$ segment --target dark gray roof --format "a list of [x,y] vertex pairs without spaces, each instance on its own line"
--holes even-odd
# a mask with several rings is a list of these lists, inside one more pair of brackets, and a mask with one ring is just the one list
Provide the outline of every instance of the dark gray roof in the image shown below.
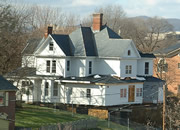
[[14,91],[18,90],[15,86],[4,78],[5,77],[0,76],[0,90],[7,91]]
[[160,79],[156,77],[150,76],[140,76],[140,75],[137,77],[141,77],[146,78],[144,79],[148,82],[165,82],[165,81]]
[[27,45],[23,51],[22,50],[22,54],[33,54],[37,47],[40,43],[41,42],[45,39],[43,38],[44,39],[40,38],[32,38],[34,39],[29,39],[27,43]]
[[6,77],[11,76],[18,76],[22,77],[29,76],[35,76],[36,74],[36,68],[24,67],[20,67],[15,70],[13,70],[13,71],[6,74]]
[[[128,39],[123,39],[116,33],[113,30],[106,26],[103,26],[101,31],[93,33],[92,28],[90,27],[80,27],[68,35],[63,35],[51,34],[52,37],[56,42],[65,54],[67,56],[90,56],[109,57],[118,57],[118,58],[123,56],[125,52],[132,42],[132,40]],[[41,39],[37,40],[32,40],[25,49],[24,52],[28,54],[32,54],[36,49],[37,48],[43,44],[44,39],[40,41],[40,40]],[[143,54],[140,56],[148,58],[152,58],[154,56],[151,54]],[[41,42],[39,44],[38,41],[39,41]]]
[[92,76],[82,77],[68,77],[59,79],[62,81],[60,82],[73,81],[89,81],[91,83],[97,83],[110,84],[114,84],[129,83],[135,83],[140,82],[138,83],[144,82],[144,80],[132,79],[129,80],[125,79],[121,79],[117,77],[109,75],[90,75]]
[[68,35],[61,35],[55,34],[51,34],[52,37],[56,42],[65,54],[67,56],[72,56],[72,54],[70,46],[70,39]]
[[156,54],[167,54],[180,49],[180,41],[178,42],[174,45],[172,45],[164,49],[158,50],[153,53]]
[[150,53],[143,53],[139,51],[140,56],[143,58],[156,58],[154,54]]
[[109,37],[109,38],[114,39],[122,39],[122,37],[120,36],[107,26],[106,26]]
[[81,30],[82,30],[82,34],[84,42],[85,50],[86,52],[86,56],[97,56],[97,54],[96,49],[94,36],[92,31],[91,28],[87,27],[82,27]]

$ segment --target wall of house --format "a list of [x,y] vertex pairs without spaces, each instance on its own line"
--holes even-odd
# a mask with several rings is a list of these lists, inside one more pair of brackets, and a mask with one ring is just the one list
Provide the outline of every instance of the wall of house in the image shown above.
[[71,75],[74,76],[82,77],[86,75],[86,59],[82,58],[75,58],[71,60],[72,65],[71,63],[72,66],[71,67]]
[[[120,68],[121,69],[120,73],[120,77],[136,77],[137,73],[137,60],[132,60],[134,59],[128,60],[123,59],[122,61],[121,59],[121,63]],[[132,67],[132,73],[130,74],[126,74],[126,65],[131,65]]]
[[[60,49],[56,42],[52,39],[53,40],[50,39],[46,41],[43,47],[41,53],[40,51],[39,55],[44,56],[49,56],[47,55],[52,56],[65,56],[64,52]],[[52,42],[53,42],[53,46],[54,46],[53,50],[49,50],[49,43]]]
[[163,87],[162,89],[163,85],[163,82],[151,82],[145,81],[143,87],[144,87],[143,96],[143,103],[155,103],[162,102],[163,100]]
[[[140,84],[126,84],[118,85],[114,85],[107,87],[106,88],[105,95],[106,93],[105,104],[107,106],[115,105],[126,104],[141,104],[143,100],[143,99],[142,95],[141,97],[137,97],[136,94],[136,89],[139,88],[143,88],[143,84],[142,83]],[[134,93],[135,98],[134,102],[128,102],[129,91],[128,87],[129,89],[129,85],[135,85],[135,95]],[[126,97],[120,97],[120,89],[126,89]]]
[[120,76],[120,60],[110,59],[100,59],[98,60],[95,61],[96,66],[95,64],[96,74],[100,74],[105,75],[114,74]]
[[[131,45],[129,45],[127,49],[126,49],[124,54],[123,57],[124,58],[138,58],[138,56],[133,46]],[[128,55],[128,50],[130,50],[130,55]]]
[[[38,75],[57,75],[61,76],[59,75],[64,76],[65,74],[65,58],[37,58],[37,61],[36,70],[37,68],[36,73]],[[48,72],[46,72],[46,61],[49,60],[51,61],[50,73]],[[55,60],[56,62],[56,73],[52,73],[52,61]]]
[[[147,75],[147,76],[151,75],[152,77],[153,73],[153,59],[148,58],[148,59],[141,58],[143,59],[139,59],[137,62],[137,75]],[[145,62],[149,62],[149,74],[145,74]]]
[[8,97],[8,106],[0,106],[0,111],[1,113],[5,113],[8,114],[8,119],[10,119],[11,120],[9,124],[9,130],[14,130],[15,126],[15,121],[14,123],[15,117],[15,102],[16,98],[15,93],[17,92],[13,91],[9,91],[8,94],[9,92]]
[[[66,84],[65,87],[66,85],[65,94],[65,102],[71,104],[73,101],[73,104],[90,105],[104,106],[105,104],[105,95],[104,97],[105,90],[104,88],[99,86],[93,85],[87,85],[83,84],[85,85],[79,84]],[[91,98],[86,97],[87,92],[86,94],[87,89],[91,89]]]
[[169,58],[165,58],[165,60],[168,65],[168,71],[166,72],[163,71],[162,73],[157,71],[157,65],[160,59],[160,57],[158,57],[155,59],[154,60],[154,76],[159,78],[162,77],[162,79],[166,81],[168,89],[168,91],[172,93],[172,94],[179,95],[180,93],[180,85],[179,87],[180,83],[179,84],[180,80],[180,68],[178,68],[178,63],[180,63],[180,56],[178,55],[174,55],[176,56],[173,56]]

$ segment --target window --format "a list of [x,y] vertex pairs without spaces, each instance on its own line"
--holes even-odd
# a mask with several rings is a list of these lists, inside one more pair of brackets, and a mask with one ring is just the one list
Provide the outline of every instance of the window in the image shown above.
[[128,51],[128,56],[132,55],[131,54],[131,51],[129,49]]
[[89,98],[91,97],[91,89],[87,89],[86,92],[87,90],[86,95],[86,97]]
[[53,91],[53,96],[58,96],[58,82],[54,82]]
[[49,96],[48,95],[49,83],[47,82],[45,82],[45,96]]
[[136,97],[142,97],[142,88],[136,88]]
[[54,59],[52,62],[52,73],[56,73],[56,61]]
[[167,64],[165,59],[160,59],[157,66],[157,71],[160,72],[167,72],[168,70],[168,64]]
[[52,69],[51,66],[51,62],[52,61],[48,60],[46,62],[46,72],[51,73],[49,72],[56,73],[56,60],[53,60],[52,63]]
[[178,63],[178,67],[180,70],[180,63]]
[[53,51],[54,46],[53,48],[54,45],[53,42],[50,42],[49,45],[49,50],[52,51]]
[[149,74],[149,62],[145,62],[145,74]]
[[130,65],[126,65],[125,70],[126,70],[125,73],[127,74],[131,74],[132,72],[132,66]]
[[70,61],[68,59],[67,64],[67,71],[70,71]]
[[49,60],[47,61],[46,62],[46,72],[50,72],[50,60]]
[[30,81],[22,81],[22,85],[23,87],[26,86],[30,86],[34,84]]
[[92,74],[92,61],[89,61],[89,74]]
[[0,106],[4,106],[5,104],[5,92],[0,92]]
[[0,92],[0,106],[8,106],[8,101],[9,103],[8,97],[8,95],[9,97],[8,92]]
[[120,97],[122,98],[126,97],[127,89],[120,89]]

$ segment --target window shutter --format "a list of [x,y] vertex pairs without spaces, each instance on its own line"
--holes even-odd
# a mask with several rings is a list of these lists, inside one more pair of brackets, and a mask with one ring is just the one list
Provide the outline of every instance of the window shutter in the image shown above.
[[5,106],[8,106],[9,100],[9,92],[6,92],[5,95],[6,96],[5,99]]

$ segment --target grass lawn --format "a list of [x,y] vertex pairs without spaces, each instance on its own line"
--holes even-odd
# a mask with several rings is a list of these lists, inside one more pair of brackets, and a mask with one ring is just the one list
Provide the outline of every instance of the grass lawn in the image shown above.
[[40,126],[49,124],[53,123],[68,122],[83,119],[91,117],[87,115],[76,114],[75,113],[73,117],[71,112],[56,110],[52,108],[36,106],[34,105],[23,104],[23,108],[21,109],[17,109],[16,111],[15,120],[16,118],[15,125],[15,126],[20,127],[24,127],[39,128]]
[[[67,122],[74,121],[82,119],[93,118],[87,115],[78,114],[74,114],[72,117],[72,113],[67,111],[58,110],[51,108],[46,107],[42,107],[34,105],[23,104],[23,108],[19,108],[16,110],[15,121],[15,126],[20,127],[24,127],[35,128],[33,129],[38,128],[44,125],[59,123],[63,123]],[[127,130],[127,127],[122,126],[111,122],[111,124],[110,122],[111,128],[107,128],[108,126],[108,122],[105,120],[98,120],[97,124],[98,126],[97,130]]]

